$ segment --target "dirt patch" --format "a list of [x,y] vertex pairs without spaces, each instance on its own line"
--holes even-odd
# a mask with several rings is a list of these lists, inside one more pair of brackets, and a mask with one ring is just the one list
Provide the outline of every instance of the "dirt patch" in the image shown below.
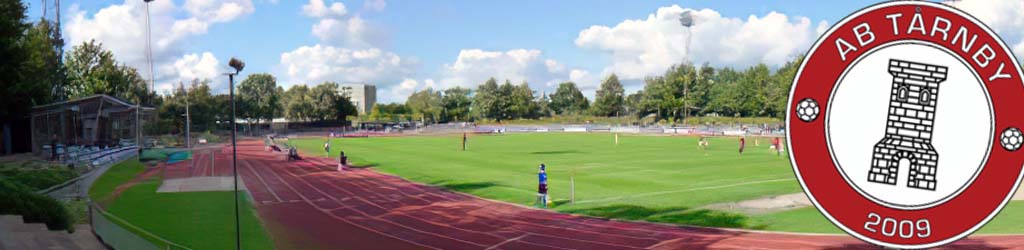
[[795,193],[736,202],[711,204],[702,208],[726,211],[737,212],[750,215],[764,214],[800,208],[812,206],[812,204],[804,193]]

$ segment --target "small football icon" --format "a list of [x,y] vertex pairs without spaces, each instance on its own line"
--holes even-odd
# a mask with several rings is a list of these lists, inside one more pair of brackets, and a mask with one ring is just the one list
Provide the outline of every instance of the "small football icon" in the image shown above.
[[1017,128],[1008,128],[1001,133],[1000,138],[1001,145],[1005,149],[1009,151],[1015,151],[1019,149],[1024,141],[1024,136],[1021,131]]
[[799,119],[805,122],[810,122],[816,119],[820,111],[818,103],[812,99],[806,98],[799,102],[796,109]]

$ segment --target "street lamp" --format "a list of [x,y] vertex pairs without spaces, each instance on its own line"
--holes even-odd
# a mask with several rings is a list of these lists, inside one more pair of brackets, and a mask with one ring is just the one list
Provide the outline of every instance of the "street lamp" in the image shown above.
[[233,77],[245,68],[245,63],[238,59],[232,57],[229,62],[229,66],[236,70],[234,73],[226,73],[229,77],[229,98],[231,106],[231,114],[230,118],[232,151],[232,163],[234,187],[234,206],[236,230],[236,249],[241,250],[240,235],[240,228],[238,192],[238,182],[237,159],[236,125],[234,93],[234,88]]

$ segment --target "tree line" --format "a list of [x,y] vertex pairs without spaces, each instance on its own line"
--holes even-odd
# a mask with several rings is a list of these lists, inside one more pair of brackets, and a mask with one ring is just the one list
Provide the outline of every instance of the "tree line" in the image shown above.
[[404,104],[381,104],[373,108],[370,119],[408,119],[431,123],[484,120],[501,121],[516,119],[534,119],[559,115],[580,115],[610,117],[615,116],[653,117],[655,121],[679,122],[688,117],[703,116],[756,117],[783,117],[791,83],[802,60],[802,55],[773,71],[766,64],[759,64],[740,71],[727,67],[715,68],[707,65],[697,66],[687,63],[671,66],[663,75],[644,78],[643,89],[627,95],[623,85],[616,75],[612,74],[604,78],[595,93],[593,101],[589,100],[574,82],[568,81],[559,84],[553,94],[538,94],[525,82],[514,84],[507,80],[500,84],[492,77],[473,90],[461,87],[454,87],[442,91],[429,88],[414,92]]
[[[500,121],[570,115],[587,116],[652,117],[658,121],[679,122],[688,117],[701,116],[762,117],[783,117],[790,84],[803,57],[799,57],[775,70],[760,64],[741,70],[684,63],[670,67],[664,74],[644,78],[642,90],[627,94],[617,75],[611,74],[604,78],[594,94],[594,100],[589,100],[576,83],[570,81],[559,84],[552,94],[539,94],[525,82],[515,83],[491,78],[474,88],[455,87],[442,90],[426,89],[414,92],[404,103],[378,104],[367,115],[356,118],[356,109],[341,86],[333,82],[325,82],[315,86],[295,85],[286,90],[279,86],[273,75],[264,73],[250,74],[238,84],[236,104],[238,118],[256,123],[266,123],[279,116],[298,122],[349,121],[354,119],[373,120],[415,120],[430,123],[485,120]],[[62,57],[60,51],[64,41],[56,36],[55,28],[45,20],[29,23],[25,21],[24,6],[17,4],[0,10],[8,18],[0,23],[0,59],[0,82],[5,88],[0,94],[0,121],[6,124],[14,119],[27,116],[32,106],[97,94],[106,94],[157,108],[157,121],[146,126],[147,133],[177,133],[183,131],[185,106],[188,105],[194,130],[210,130],[227,127],[229,108],[227,94],[212,94],[211,79],[198,79],[180,83],[167,95],[157,95],[137,69],[116,60],[113,53],[94,40],[75,45]]]

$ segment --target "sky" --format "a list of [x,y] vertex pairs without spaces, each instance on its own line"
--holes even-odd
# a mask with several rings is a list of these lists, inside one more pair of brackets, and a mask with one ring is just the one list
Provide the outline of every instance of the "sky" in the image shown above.
[[[270,72],[285,89],[296,84],[315,85],[326,81],[375,84],[380,102],[403,102],[412,92],[426,88],[443,89],[458,86],[474,88],[491,77],[517,84],[525,81],[537,91],[551,93],[560,82],[573,81],[591,98],[602,79],[613,73],[622,79],[628,93],[642,88],[644,77],[660,75],[672,65],[687,62],[742,69],[762,62],[775,68],[806,52],[820,34],[837,21],[875,1],[614,1],[610,0],[510,1],[274,0],[156,0],[148,4],[155,85],[159,93],[167,93],[176,83],[209,78],[216,93],[227,92],[226,63],[232,56],[247,62],[242,75]],[[91,39],[102,43],[118,60],[139,69],[144,76],[151,74],[146,54],[146,4],[141,0],[106,1],[64,0],[60,12],[66,51]],[[992,27],[1020,58],[1024,52],[1024,0],[965,0],[947,3],[967,11]],[[43,16],[43,0],[25,0],[32,21]],[[686,12],[695,17],[692,27],[683,27],[678,20]],[[53,19],[52,7],[46,13]]]

